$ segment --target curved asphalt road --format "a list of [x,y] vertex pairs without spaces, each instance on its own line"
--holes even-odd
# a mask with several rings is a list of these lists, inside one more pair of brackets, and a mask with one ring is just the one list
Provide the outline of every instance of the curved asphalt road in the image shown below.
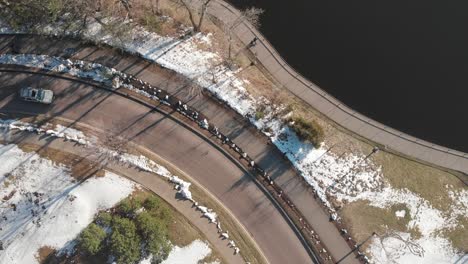
[[[246,227],[258,244],[270,263],[311,263],[311,259],[296,235],[269,199],[255,186],[250,177],[214,147],[174,121],[171,117],[160,114],[142,105],[104,90],[97,90],[81,83],[61,79],[30,74],[0,73],[0,83],[2,83],[0,111],[24,112],[32,112],[65,118],[83,123],[114,134],[118,134],[143,146],[156,153],[190,175],[217,197],[225,206],[229,208],[240,222]],[[50,106],[27,103],[16,99],[17,88],[31,84],[52,89],[56,95],[55,102]]]
[[[267,138],[263,136],[247,121],[230,109],[221,105],[210,97],[203,95],[195,97],[185,88],[185,84],[178,74],[168,71],[135,56],[131,56],[106,48],[83,44],[76,40],[43,38],[38,36],[24,35],[0,35],[0,53],[6,53],[11,52],[12,42],[19,53],[36,54],[42,54],[54,56],[64,56],[66,48],[73,48],[77,51],[72,58],[96,62],[136,76],[141,79],[170,92],[186,102],[209,118],[210,122],[219,127],[220,131],[229,136],[239,146],[255,159],[257,163],[267,170],[275,181],[283,190],[303,214],[305,219],[319,236],[322,243],[326,246],[329,253],[337,260],[341,259],[349,253],[351,249],[338,231],[334,224],[329,221],[329,216],[315,199],[313,193],[309,187],[296,172],[290,163],[286,161],[281,152],[274,146],[268,143]],[[352,254],[339,263],[359,263]],[[245,177],[237,182],[240,187],[245,183]]]

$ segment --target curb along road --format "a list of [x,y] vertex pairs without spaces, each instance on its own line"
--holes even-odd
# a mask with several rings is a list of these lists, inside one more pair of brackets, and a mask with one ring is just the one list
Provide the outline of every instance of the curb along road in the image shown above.
[[[297,72],[285,61],[268,41],[260,32],[244,21],[241,21],[234,30],[238,38],[247,45],[255,36],[258,40],[256,45],[249,49],[255,54],[256,58],[276,81],[295,95],[339,125],[354,133],[402,154],[424,162],[468,174],[468,154],[441,146],[422,140],[386,126],[361,114],[350,108],[309,81]],[[222,0],[214,0],[208,10],[210,15],[221,21],[231,21],[239,17],[239,11],[233,6]]]

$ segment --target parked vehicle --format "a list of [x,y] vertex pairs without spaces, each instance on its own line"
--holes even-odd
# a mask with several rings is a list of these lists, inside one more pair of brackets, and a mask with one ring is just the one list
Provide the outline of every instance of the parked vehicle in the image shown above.
[[26,101],[36,102],[45,104],[49,104],[52,103],[53,97],[53,92],[50,90],[40,89],[42,88],[23,87],[25,88],[21,88],[20,93],[20,98]]

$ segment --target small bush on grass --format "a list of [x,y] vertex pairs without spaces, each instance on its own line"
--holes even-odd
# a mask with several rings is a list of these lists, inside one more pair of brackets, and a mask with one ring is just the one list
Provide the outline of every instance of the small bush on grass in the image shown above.
[[305,118],[298,116],[294,116],[289,119],[290,126],[296,133],[301,140],[308,141],[316,147],[320,146],[323,141],[324,137],[324,133],[322,127],[318,123],[313,120],[306,120]]
[[80,235],[78,240],[79,244],[79,247],[86,253],[90,255],[95,255],[100,252],[102,248],[104,243],[103,243],[107,235],[103,228],[93,223],[92,223],[86,227]]
[[265,115],[265,113],[263,111],[257,110],[255,114],[255,119],[258,120],[262,119]]
[[162,22],[160,18],[156,15],[149,11],[146,11],[140,19],[140,24],[142,25],[148,30],[152,32],[160,33],[161,31],[161,26]]

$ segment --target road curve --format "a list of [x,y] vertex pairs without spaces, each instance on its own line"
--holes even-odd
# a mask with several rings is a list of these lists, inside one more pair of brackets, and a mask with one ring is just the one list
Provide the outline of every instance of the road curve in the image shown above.
[[175,95],[181,100],[205,115],[211,123],[217,126],[221,132],[233,139],[236,144],[252,156],[259,165],[266,170],[292,201],[296,207],[303,215],[306,222],[310,224],[320,240],[334,259],[340,259],[344,256],[348,256],[341,264],[358,263],[356,258],[347,254],[352,250],[333,223],[329,221],[329,215],[324,211],[319,202],[315,199],[314,194],[310,187],[297,173],[291,164],[275,146],[269,143],[266,137],[259,133],[257,129],[231,109],[221,104],[210,96],[204,94],[200,96],[193,97],[187,89],[182,89],[185,85],[175,73],[165,70],[138,57],[118,52],[108,48],[84,44],[72,39],[60,39],[48,38],[32,35],[0,35],[0,53],[12,53],[11,47],[13,42],[16,52],[30,54],[40,54],[52,56],[65,56],[64,51],[70,48],[76,49],[76,53],[71,58],[76,59],[96,62],[136,76],[154,86],[160,87]]
[[[23,144],[31,144],[38,147],[40,150],[49,149],[55,150],[65,155],[70,154],[81,157],[82,159],[71,162],[70,167],[79,166],[83,158],[84,159],[94,162],[99,162],[99,168],[114,172],[120,176],[125,177],[138,184],[146,189],[155,193],[173,207],[187,219],[194,226],[200,231],[219,255],[226,263],[241,264],[246,263],[240,254],[234,255],[233,249],[226,244],[226,240],[220,239],[216,225],[211,224],[206,218],[201,218],[199,210],[194,210],[193,203],[187,200],[180,200],[173,187],[175,186],[162,177],[155,177],[154,173],[150,173],[133,166],[129,166],[114,160],[108,160],[102,162],[102,153],[97,152],[94,148],[84,147],[73,142],[60,138],[46,137],[42,134],[38,134],[25,131],[25,133],[19,133],[13,129],[10,133],[0,133],[0,140],[2,143]],[[158,163],[162,162],[167,169],[177,171],[177,175],[182,175],[187,179],[191,178],[189,177],[167,163],[167,162],[156,157]],[[79,123],[77,128],[85,128],[87,133],[89,129],[94,133],[99,134],[102,132]],[[208,195],[210,200],[219,203],[209,192],[205,190],[204,194]],[[86,170],[80,175],[85,177],[90,175],[91,170]],[[57,119],[62,122],[69,123],[71,120]],[[200,186],[191,179],[192,185]],[[15,113],[20,115],[24,115],[24,113]],[[136,149],[141,149],[137,145]]]
[[[140,104],[104,90],[97,90],[88,85],[68,80],[31,74],[4,73],[0,73],[0,80],[2,84],[2,99],[0,103],[0,112],[32,112],[48,115],[52,117],[61,117],[79,122],[129,139],[156,153],[190,175],[218,198],[225,206],[229,208],[240,222],[246,227],[258,244],[270,263],[312,263],[310,257],[298,238],[278,210],[246,173],[216,148],[177,122],[172,116],[162,114]],[[28,103],[18,100],[15,95],[17,87],[32,84],[52,89],[56,95],[56,101],[50,106]]]
[[[278,83],[337,124],[354,133],[411,158],[421,161],[468,174],[468,154],[431,143],[409,135],[384,125],[357,112],[330,95],[295,71],[280,55],[262,34],[248,23],[244,21],[235,27],[234,32],[241,41],[246,45],[256,37],[258,38],[257,44],[251,49],[258,61]],[[222,0],[214,0],[207,12],[218,20],[225,22],[235,20],[239,15],[239,11],[233,6]]]

